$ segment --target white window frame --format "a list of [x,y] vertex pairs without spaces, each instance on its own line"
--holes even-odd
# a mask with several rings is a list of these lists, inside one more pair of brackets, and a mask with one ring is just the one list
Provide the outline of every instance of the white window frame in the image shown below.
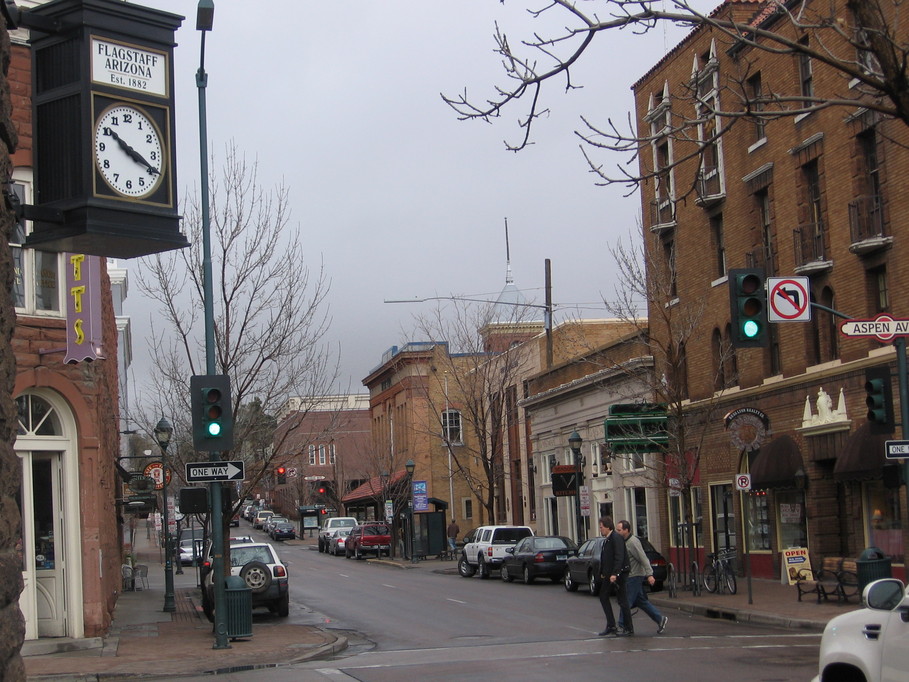
[[[443,439],[447,444],[454,445],[463,445],[463,424],[461,411],[453,408],[449,408],[441,412],[440,420],[442,427],[442,435]],[[456,421],[456,428],[452,425]],[[451,419],[456,415],[456,420]],[[451,436],[456,434],[457,438]]]
[[313,443],[308,446],[309,464],[313,467],[316,463],[316,447]]
[[319,465],[323,466],[327,464],[326,455],[326,448],[324,444],[320,444],[318,448],[319,452]]

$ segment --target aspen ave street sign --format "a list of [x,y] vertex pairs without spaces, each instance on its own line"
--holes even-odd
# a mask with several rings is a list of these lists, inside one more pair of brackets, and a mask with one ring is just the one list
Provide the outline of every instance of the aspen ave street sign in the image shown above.
[[895,319],[886,314],[882,314],[873,319],[853,319],[845,321],[840,324],[840,332],[846,336],[855,337],[874,337],[883,342],[891,341],[897,336],[909,336],[909,319]]
[[186,482],[209,482],[232,481],[241,481],[245,479],[245,467],[243,461],[232,461],[228,462],[202,462],[186,463]]

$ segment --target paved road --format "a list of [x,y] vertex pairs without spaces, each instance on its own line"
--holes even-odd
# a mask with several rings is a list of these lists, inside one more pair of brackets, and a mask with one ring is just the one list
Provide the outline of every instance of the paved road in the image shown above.
[[499,580],[469,579],[425,569],[405,570],[321,554],[305,545],[284,544],[278,548],[291,573],[291,622],[313,624],[342,632],[350,638],[350,648],[333,660],[312,662],[289,669],[272,669],[222,676],[229,681],[348,679],[378,682],[406,679],[458,680],[491,676],[502,680],[603,679],[630,680],[735,679],[742,682],[769,682],[810,679],[815,673],[820,634],[777,630],[689,616],[667,610],[670,620],[668,632],[656,637],[654,624],[641,615],[636,622],[638,636],[632,639],[605,639],[595,636],[605,623],[598,601],[584,592],[568,594],[561,585],[543,581],[532,585],[504,584]]

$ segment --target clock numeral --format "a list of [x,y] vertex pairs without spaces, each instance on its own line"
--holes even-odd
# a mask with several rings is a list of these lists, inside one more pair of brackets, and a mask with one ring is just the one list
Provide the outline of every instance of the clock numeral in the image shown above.
[[106,151],[106,146],[104,142],[99,142],[98,146],[99,152],[103,152]]
[[157,151],[151,151],[150,154],[150,158],[153,162],[158,160],[158,155]]
[[123,118],[125,124],[131,124],[133,119],[131,114],[125,114],[124,113]]
[[144,188],[146,183],[144,177],[140,177],[138,180],[138,183],[141,188]]
[[110,168],[110,163],[108,159],[104,159],[102,165],[103,168],[108,169]]
[[132,180],[127,180],[125,183],[125,187],[128,189],[132,189]]
[[119,117],[115,116],[111,116],[110,118],[110,122],[112,126],[119,126]]
[[146,137],[146,144],[152,144],[153,142],[153,137],[151,134],[147,134]]
[[105,126],[102,130],[102,134],[105,136],[111,136],[111,130],[109,127]]

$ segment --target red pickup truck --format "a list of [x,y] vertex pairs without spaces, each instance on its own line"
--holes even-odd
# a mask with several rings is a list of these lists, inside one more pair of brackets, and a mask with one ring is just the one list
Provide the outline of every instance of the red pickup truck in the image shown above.
[[354,558],[359,559],[365,554],[373,552],[377,558],[384,554],[390,557],[391,539],[389,527],[383,523],[359,524],[352,530],[345,543],[345,555],[347,559]]

